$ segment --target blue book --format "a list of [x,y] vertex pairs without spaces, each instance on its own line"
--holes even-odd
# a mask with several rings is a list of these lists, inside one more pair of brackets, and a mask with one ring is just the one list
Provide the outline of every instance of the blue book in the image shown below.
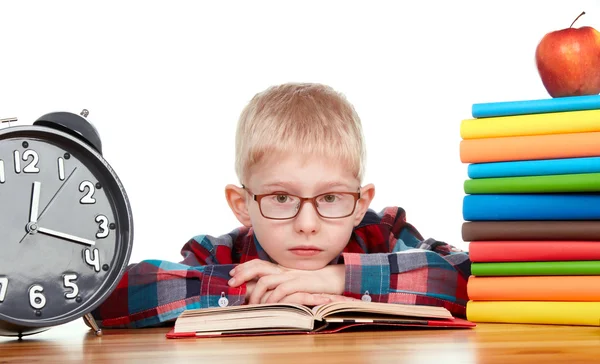
[[570,194],[496,194],[468,195],[463,198],[463,219],[467,221],[505,221],[528,220],[600,220],[600,194],[586,194],[572,193]]
[[582,96],[574,96],[544,99],[483,103],[476,103],[472,105],[472,117],[477,118],[530,114],[557,112],[575,111],[596,109],[600,108],[600,95],[586,95]]
[[496,178],[505,177],[528,176],[555,175],[566,174],[596,173],[600,172],[600,157],[581,157],[579,158],[568,158],[540,160],[511,161],[501,162],[477,163],[469,164],[467,168],[467,173],[470,179],[485,178]]

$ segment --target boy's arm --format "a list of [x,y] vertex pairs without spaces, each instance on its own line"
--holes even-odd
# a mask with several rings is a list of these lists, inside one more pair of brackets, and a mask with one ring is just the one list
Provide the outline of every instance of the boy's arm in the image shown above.
[[[361,235],[367,238],[362,245],[366,247],[366,252],[353,252],[343,253],[345,268],[345,284],[344,295],[359,298],[367,294],[372,301],[381,302],[435,305],[446,307],[456,316],[465,317],[468,297],[466,287],[470,272],[471,263],[468,254],[446,243],[432,239],[424,240],[417,230],[405,220],[404,210],[399,208],[391,214],[389,208],[378,215],[382,222],[362,227]],[[382,245],[387,246],[389,252],[368,253],[371,251],[380,250]],[[386,241],[376,241],[376,236],[383,236]],[[371,229],[373,234],[363,229]],[[375,249],[368,249],[371,245]]]
[[246,291],[246,285],[234,288],[228,286],[229,272],[235,265],[232,261],[232,247],[237,239],[244,238],[238,230],[222,236],[214,237],[203,235],[190,239],[181,250],[184,259],[178,263],[161,260],[145,260],[129,266],[115,289],[103,303],[91,313],[101,327],[108,328],[136,328],[160,325],[174,320],[184,309],[212,307],[218,306],[220,297],[227,298],[227,306],[244,304]]

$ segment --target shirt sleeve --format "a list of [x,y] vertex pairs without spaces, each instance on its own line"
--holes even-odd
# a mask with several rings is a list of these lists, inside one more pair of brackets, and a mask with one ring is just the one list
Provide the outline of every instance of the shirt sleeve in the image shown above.
[[178,263],[161,260],[144,260],[138,263],[129,265],[117,286],[98,308],[93,310],[92,315],[100,327],[107,328],[136,328],[160,326],[176,319],[185,309],[215,307],[219,305],[219,300],[224,298],[227,306],[245,304],[246,285],[234,288],[229,287],[227,283],[230,278],[229,271],[236,265],[231,262],[231,250],[235,239],[239,237],[238,231],[218,237],[202,235],[190,239],[181,250],[184,259]]
[[[399,229],[390,228],[390,241],[386,243],[389,252],[369,253],[360,253],[354,252],[342,254],[345,266],[345,295],[357,298],[365,298],[377,302],[431,305],[446,307],[456,317],[466,317],[467,287],[471,264],[468,253],[446,243],[432,239],[423,240],[421,236],[412,225],[403,223],[403,228]],[[377,241],[373,245],[382,246]]]

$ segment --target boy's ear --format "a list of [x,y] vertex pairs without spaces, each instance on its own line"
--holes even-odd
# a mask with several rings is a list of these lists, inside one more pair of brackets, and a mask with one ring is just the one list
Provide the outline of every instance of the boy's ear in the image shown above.
[[375,188],[373,184],[368,184],[361,188],[361,196],[357,203],[355,221],[353,226],[357,226],[361,222],[369,207],[371,202],[375,195]]
[[251,221],[250,216],[248,212],[248,207],[246,202],[245,189],[230,184],[226,186],[225,191],[226,198],[230,208],[236,217],[243,225],[247,227],[251,227]]

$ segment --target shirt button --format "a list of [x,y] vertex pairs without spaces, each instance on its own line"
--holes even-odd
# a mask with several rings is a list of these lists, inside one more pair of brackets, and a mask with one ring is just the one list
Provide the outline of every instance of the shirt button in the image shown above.
[[228,306],[229,301],[228,300],[225,296],[225,294],[223,291],[221,294],[221,298],[218,300],[218,304],[220,307],[224,307]]
[[371,302],[371,296],[369,295],[369,291],[366,291],[364,295],[361,298],[361,300],[367,302]]

